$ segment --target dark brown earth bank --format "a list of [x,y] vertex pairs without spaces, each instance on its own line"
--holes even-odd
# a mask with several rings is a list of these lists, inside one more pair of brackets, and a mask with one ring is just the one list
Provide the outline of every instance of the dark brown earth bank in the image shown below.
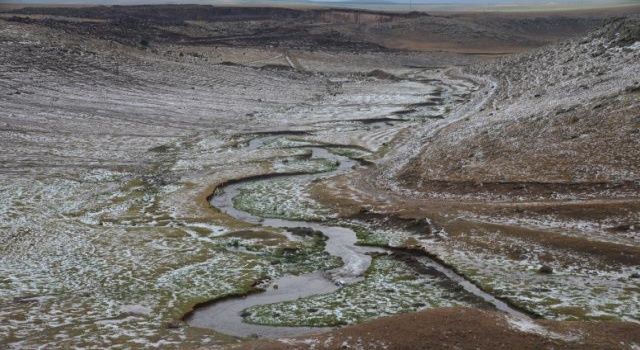
[[548,334],[540,334],[519,331],[507,322],[502,315],[491,312],[474,309],[440,309],[384,318],[355,326],[348,327],[326,334],[305,338],[275,341],[254,341],[232,348],[237,349],[335,349],[513,349],[603,349],[624,348],[640,342],[638,334],[639,326],[634,324],[612,322],[557,324],[550,322],[543,322],[548,328],[548,332],[555,332],[555,339]]

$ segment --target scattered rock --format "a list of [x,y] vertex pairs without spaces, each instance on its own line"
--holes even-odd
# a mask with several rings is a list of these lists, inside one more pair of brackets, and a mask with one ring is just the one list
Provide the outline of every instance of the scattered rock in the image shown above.
[[323,233],[320,231],[318,231],[308,227],[293,227],[291,228],[287,228],[287,232],[288,231],[297,236],[306,237],[323,236]]
[[267,64],[260,67],[260,68],[264,70],[281,71],[290,71],[295,70],[295,69],[288,65],[276,64]]
[[543,96],[546,93],[542,90],[539,90],[535,92],[534,95],[535,98],[539,98]]
[[177,321],[171,321],[166,324],[166,328],[169,329],[176,329],[181,328],[182,324],[181,322]]
[[359,212],[360,214],[364,214],[371,213],[371,208],[367,207],[363,207],[365,206],[361,207],[360,206]]
[[292,247],[283,247],[281,251],[283,256],[293,255],[297,253],[298,252],[298,248]]
[[539,268],[538,273],[545,274],[552,274],[553,272],[553,268],[547,265],[543,265]]
[[576,108],[575,104],[574,106],[566,107],[559,107],[556,111],[556,115],[558,115],[572,111],[576,109]]
[[640,83],[636,82],[634,84],[626,87],[625,90],[627,92],[640,92]]
[[591,53],[591,56],[595,58],[596,57],[598,57],[602,55],[606,52],[606,49],[602,46],[598,48],[598,49]]
[[377,79],[388,80],[395,80],[393,81],[399,80],[396,76],[390,73],[386,72],[382,70],[377,69],[366,73],[367,78],[368,77],[372,77]]
[[14,297],[13,300],[14,303],[20,303],[18,304],[29,303],[37,303],[39,302],[37,298],[33,297]]
[[629,224],[620,224],[616,226],[615,226],[610,229],[610,231],[619,232],[625,232],[630,230],[631,229],[631,225]]

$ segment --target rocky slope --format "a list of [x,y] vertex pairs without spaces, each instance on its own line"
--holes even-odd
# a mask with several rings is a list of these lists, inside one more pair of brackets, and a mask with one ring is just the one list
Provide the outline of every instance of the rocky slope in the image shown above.
[[623,196],[636,194],[640,177],[640,40],[639,32],[640,21],[636,18],[615,21],[584,39],[568,42],[501,60],[493,64],[469,67],[469,72],[480,75],[492,76],[499,82],[496,94],[482,111],[444,129],[434,138],[428,140],[418,158],[406,165],[399,177],[404,185],[423,192],[441,188],[445,182],[453,192],[457,186],[465,191],[474,186],[496,186],[496,190],[510,190],[518,186],[529,186],[534,192],[529,195],[550,196],[576,192],[591,196]]

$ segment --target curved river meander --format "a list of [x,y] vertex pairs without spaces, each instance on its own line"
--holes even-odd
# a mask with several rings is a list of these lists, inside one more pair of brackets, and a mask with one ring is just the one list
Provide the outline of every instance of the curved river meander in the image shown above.
[[[321,223],[259,217],[233,207],[233,200],[239,193],[240,189],[249,182],[264,181],[259,179],[252,179],[231,184],[216,192],[210,201],[213,206],[233,217],[240,220],[270,227],[284,228],[303,227],[322,232],[327,237],[325,250],[330,254],[341,258],[344,266],[328,271],[321,271],[300,275],[286,275],[271,281],[270,286],[263,292],[251,294],[241,297],[224,299],[196,309],[186,320],[192,326],[210,328],[222,333],[240,337],[255,336],[274,338],[324,331],[331,328],[305,327],[285,327],[267,326],[247,323],[243,321],[242,312],[249,307],[293,300],[303,297],[333,292],[342,286],[361,281],[371,262],[369,253],[386,251],[381,248],[358,246],[355,232],[348,228]],[[500,310],[518,317],[528,317],[491,295],[482,291],[474,285],[450,269],[431,260],[428,265],[434,268],[469,292]],[[309,181],[322,177],[339,174],[350,171],[357,163],[351,159],[331,153],[322,147],[308,147],[312,152],[312,159],[326,159],[339,162],[339,166],[331,172],[302,175],[282,175],[282,179],[295,176],[296,180]],[[255,138],[248,146],[256,150],[272,137]],[[276,284],[278,288],[272,288]]]

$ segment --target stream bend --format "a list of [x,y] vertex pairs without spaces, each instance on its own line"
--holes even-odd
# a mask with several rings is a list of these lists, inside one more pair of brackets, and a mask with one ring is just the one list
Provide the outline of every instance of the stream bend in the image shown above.
[[[289,301],[305,297],[333,292],[342,286],[352,284],[362,280],[364,272],[368,269],[372,259],[369,254],[375,252],[387,252],[383,248],[360,246],[356,245],[357,240],[355,232],[349,228],[327,225],[320,223],[272,218],[262,218],[234,207],[233,200],[239,193],[241,187],[251,182],[265,181],[263,179],[253,179],[227,185],[210,198],[210,204],[236,219],[269,227],[282,228],[305,227],[321,232],[327,237],[325,249],[330,255],[340,257],[345,265],[325,272],[320,271],[299,275],[285,275],[272,281],[265,291],[235,298],[228,298],[195,309],[185,320],[192,326],[212,329],[225,334],[241,337],[254,336],[272,338],[294,336],[331,330],[331,327],[291,327],[269,326],[247,323],[243,322],[243,311],[253,306]],[[425,264],[434,268],[468,292],[480,298],[497,309],[518,320],[530,320],[529,316],[513,308],[506,303],[485,292],[449,268],[431,259],[424,257]],[[357,163],[352,159],[331,153],[322,147],[308,147],[312,152],[311,160],[322,158],[338,162],[339,166],[334,171],[300,175],[282,175],[281,178],[294,177],[308,181],[323,177],[337,175],[351,170]],[[249,143],[249,148],[256,149],[275,137],[267,136],[254,139]]]
[[[197,309],[188,317],[187,322],[193,326],[214,329],[219,332],[240,337],[255,336],[274,338],[323,331],[331,328],[313,327],[280,327],[251,324],[243,322],[242,311],[253,306],[293,300],[304,297],[332,292],[343,286],[361,281],[372,260],[370,252],[384,252],[381,248],[358,246],[355,232],[346,227],[324,225],[320,223],[260,217],[234,207],[232,199],[239,194],[240,188],[249,183],[264,180],[247,180],[228,185],[211,197],[210,202],[215,207],[236,219],[269,227],[284,228],[305,227],[321,232],[327,237],[325,248],[326,252],[343,260],[343,266],[324,272],[318,271],[300,275],[285,275],[272,281],[264,292],[251,294],[242,297],[226,299]],[[317,178],[335,175],[351,170],[357,163],[353,159],[331,153],[324,148],[316,147],[308,147],[312,152],[311,159],[325,159],[339,163],[334,171],[303,175],[283,175],[282,178],[293,177],[307,181],[311,181]],[[263,137],[252,140],[248,147],[256,150],[273,137]],[[277,289],[272,287],[278,285]]]

